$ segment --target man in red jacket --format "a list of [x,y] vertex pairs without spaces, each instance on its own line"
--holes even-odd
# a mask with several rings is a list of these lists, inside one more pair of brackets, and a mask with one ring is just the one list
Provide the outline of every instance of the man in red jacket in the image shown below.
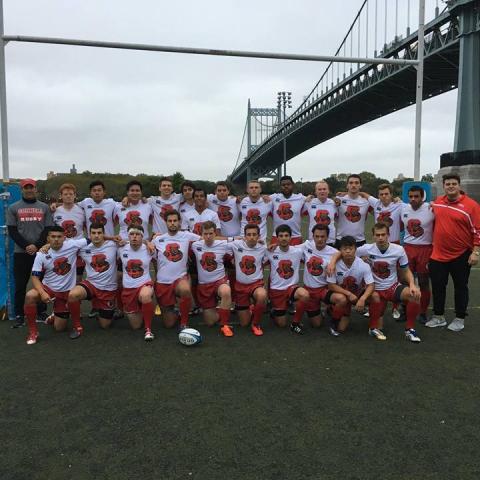
[[433,233],[433,250],[429,264],[429,271],[432,283],[433,305],[434,316],[426,323],[426,327],[442,327],[447,325],[444,314],[446,290],[449,275],[452,276],[454,287],[454,298],[456,317],[448,326],[449,330],[457,332],[464,329],[464,321],[467,311],[469,297],[468,282],[471,266],[479,263],[480,253],[480,205],[461,191],[460,178],[457,174],[448,174],[443,176],[443,183],[445,195],[439,197],[431,204],[435,217],[435,221]]

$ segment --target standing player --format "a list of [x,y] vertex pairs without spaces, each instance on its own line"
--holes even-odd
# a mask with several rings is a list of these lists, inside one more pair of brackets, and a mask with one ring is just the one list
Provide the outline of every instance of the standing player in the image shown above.
[[[408,259],[403,247],[389,242],[389,226],[383,223],[376,223],[372,230],[375,243],[365,245],[358,248],[355,254],[360,257],[366,257],[371,266],[375,287],[375,291],[372,296],[372,300],[369,305],[370,317],[370,325],[369,334],[380,340],[387,340],[385,336],[379,327],[379,322],[389,301],[406,304],[406,319],[405,338],[412,342],[421,342],[415,330],[415,321],[420,311],[420,290],[416,287],[414,278],[408,266]],[[407,285],[399,283],[397,272],[398,265],[401,278]]]
[[326,243],[331,246],[335,245],[336,235],[336,231],[334,222],[337,218],[337,207],[334,201],[328,197],[329,193],[329,188],[328,183],[324,181],[319,181],[315,187],[315,192],[316,198],[306,202],[304,206],[304,212],[308,213],[309,221],[309,234],[308,238],[312,240],[312,230],[315,225],[324,225],[329,227],[329,235]]
[[194,192],[194,208],[189,210],[182,219],[182,229],[187,230],[198,235],[202,234],[202,224],[208,221],[213,222],[216,226],[216,234],[220,236],[220,224],[218,216],[216,212],[208,208],[207,207],[207,196],[205,190],[201,189],[196,189]]
[[128,239],[128,229],[131,227],[136,227],[141,226],[145,232],[147,232],[152,215],[152,208],[150,204],[142,202],[142,192],[143,188],[141,183],[135,179],[126,184],[128,206],[126,206],[122,203],[117,203],[114,212],[115,221],[118,222],[120,229],[119,234],[123,241]]
[[303,247],[299,246],[290,246],[290,242],[292,234],[291,228],[287,225],[279,225],[275,232],[278,239],[278,244],[274,249],[267,252],[267,258],[270,265],[270,284],[269,297],[271,302],[272,316],[276,324],[280,327],[285,327],[287,323],[286,313],[289,302],[296,301],[296,310],[294,314],[293,320],[290,325],[290,330],[297,334],[304,334],[304,326],[300,323],[309,299],[309,292],[304,288],[298,286],[300,265],[303,257]]
[[336,247],[338,248],[340,239],[346,236],[351,236],[355,238],[357,247],[365,244],[365,223],[370,205],[368,201],[360,196],[360,192],[362,184],[360,175],[352,174],[347,179],[347,195],[343,197],[337,197],[339,204],[338,209],[337,234],[337,240]]
[[167,229],[165,221],[165,213],[170,210],[179,210],[180,205],[182,198],[182,196],[173,192],[173,183],[170,177],[164,177],[160,179],[159,188],[160,196],[153,196],[148,199],[148,202],[151,206],[153,213],[153,234],[163,234],[167,232]]
[[246,225],[249,224],[258,225],[260,230],[260,239],[264,241],[267,235],[267,219],[271,212],[272,208],[271,203],[266,203],[261,194],[261,185],[257,180],[253,180],[248,183],[247,188],[248,196],[243,199],[240,203],[241,223],[241,231],[244,231]]
[[[41,302],[46,304],[53,302],[53,310],[54,314],[53,321],[54,328],[58,331],[64,331],[67,327],[67,320],[70,314],[73,326],[71,338],[78,338],[83,330],[80,320],[80,305],[79,301],[69,302],[68,297],[69,292],[76,284],[75,267],[78,251],[90,242],[86,239],[75,240],[71,239],[66,240],[63,228],[59,226],[52,226],[47,237],[49,245],[48,252],[38,251],[32,269],[32,279],[33,289],[28,291],[25,300],[24,312],[28,323],[29,333],[26,344],[31,345],[37,342],[39,335],[36,323],[37,309],[37,304]],[[43,274],[43,281],[39,280]]]
[[154,339],[151,327],[154,311],[153,300],[153,283],[150,276],[150,264],[152,259],[152,255],[145,244],[143,243],[144,233],[143,227],[139,226],[137,227],[129,227],[128,232],[129,243],[118,250],[118,256],[121,262],[123,274],[122,281],[122,301],[132,329],[136,330],[141,328],[143,320],[145,330],[144,335],[145,341],[150,341]]
[[174,309],[178,299],[180,315],[180,329],[187,327],[189,314],[192,304],[190,279],[187,273],[187,263],[189,256],[190,243],[201,239],[198,235],[187,231],[180,231],[180,214],[176,210],[166,211],[165,218],[168,232],[154,238],[153,242],[157,251],[157,271],[155,287],[155,293],[158,304],[162,307],[164,324],[168,328],[173,327],[178,319]]
[[417,275],[418,283],[421,293],[421,300],[420,302],[421,310],[419,319],[424,325],[427,321],[427,312],[431,297],[428,264],[432,251],[432,240],[434,220],[434,214],[429,204],[424,202],[423,199],[425,194],[423,188],[419,186],[413,186],[408,190],[409,203],[402,206],[401,217],[404,233],[404,248],[408,258],[410,270]]
[[335,274],[327,276],[328,286],[330,291],[344,298],[344,302],[337,302],[338,309],[334,318],[335,324],[333,330],[339,333],[344,333],[348,327],[350,320],[351,307],[353,306],[356,311],[360,313],[364,312],[366,305],[375,289],[374,280],[369,265],[356,256],[356,243],[354,237],[348,236],[342,238],[339,243],[340,256],[335,267]]
[[[212,326],[219,321],[221,333],[227,337],[233,336],[233,330],[229,325],[231,298],[231,291],[224,267],[224,260],[225,256],[228,252],[229,248],[226,240],[215,240],[217,225],[211,221],[207,221],[202,224],[202,239],[193,243],[192,248],[193,255],[195,256],[198,274],[198,284],[197,294],[199,306],[203,309],[203,313],[204,319],[207,325]],[[218,297],[220,299],[220,303],[217,314],[216,310]]]
[[188,210],[194,207],[193,195],[196,188],[194,183],[190,181],[186,180],[181,184],[180,188],[183,200],[180,204],[179,208],[179,212],[181,216],[185,216]]
[[260,231],[259,225],[253,225],[246,224],[244,231],[244,239],[240,240],[236,240],[228,244],[234,257],[235,273],[235,283],[234,285],[236,306],[241,326],[245,327],[251,324],[252,333],[257,336],[264,335],[260,323],[266,308],[267,294],[264,284],[263,271],[263,265],[266,253],[266,246],[258,243]]
[[[272,203],[273,229],[275,233],[277,227],[281,225],[288,225],[292,231],[291,245],[293,246],[302,244],[301,222],[303,209],[306,197],[302,194],[293,194],[294,183],[291,176],[283,176],[280,180],[280,185],[281,193],[272,194],[270,197]],[[272,235],[271,244],[276,245],[278,242],[276,235]]]
[[[75,203],[76,192],[76,188],[73,184],[65,183],[60,186],[59,189],[61,204],[57,206],[53,215],[54,224],[61,226],[64,230],[66,238],[73,239],[80,239],[84,237],[85,221],[85,214],[83,209]],[[85,269],[85,265],[81,257],[77,257],[76,265],[77,283],[81,281]]]
[[105,184],[101,180],[97,180],[90,183],[89,189],[91,195],[77,204],[84,210],[86,219],[86,228],[88,232],[92,223],[99,223],[104,225],[106,235],[112,237],[114,236],[114,210],[117,202],[110,198],[105,198],[106,194]]
[[210,194],[207,196],[209,208],[217,213],[220,224],[221,235],[227,237],[240,236],[240,216],[239,209],[236,197],[230,196],[230,190],[227,183],[223,181],[216,182],[215,194]]
[[[98,312],[98,319],[100,327],[104,329],[108,328],[111,324],[114,313],[117,284],[117,246],[113,241],[105,240],[105,230],[103,224],[96,224],[94,223],[90,225],[90,237],[91,243],[81,249],[79,253],[85,264],[86,268],[86,279],[82,281],[69,292],[68,299],[69,303],[85,300],[91,301],[93,309]],[[79,330],[75,330],[71,333],[71,337],[80,334]]]

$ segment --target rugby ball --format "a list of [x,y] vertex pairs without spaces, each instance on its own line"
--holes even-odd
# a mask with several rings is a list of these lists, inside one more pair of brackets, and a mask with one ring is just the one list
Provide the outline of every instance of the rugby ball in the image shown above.
[[202,337],[199,331],[195,329],[191,328],[186,328],[179,332],[178,338],[180,343],[186,346],[193,346],[202,343]]

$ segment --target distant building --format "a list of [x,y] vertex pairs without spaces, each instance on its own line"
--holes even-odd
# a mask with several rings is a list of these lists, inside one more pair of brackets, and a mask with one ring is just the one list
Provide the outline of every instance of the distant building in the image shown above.
[[48,172],[47,175],[47,179],[50,179],[54,177],[59,176],[75,175],[78,173],[76,168],[75,164],[72,164],[72,167],[71,167],[69,172],[68,173],[64,172],[60,172],[56,173],[53,171]]
[[397,181],[400,182],[404,181],[406,177],[402,174],[404,173],[399,173],[397,177],[393,179],[395,180],[393,181]]

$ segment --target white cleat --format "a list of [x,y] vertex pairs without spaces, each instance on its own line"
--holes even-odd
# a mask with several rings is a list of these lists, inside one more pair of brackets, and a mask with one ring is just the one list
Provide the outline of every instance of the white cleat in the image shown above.
[[144,340],[147,341],[153,341],[154,337],[154,335],[149,328],[145,329]]
[[443,315],[439,316],[434,315],[429,321],[425,323],[425,326],[431,328],[439,327],[443,327],[447,325],[447,323],[444,316]]
[[464,319],[459,318],[457,317],[448,325],[447,329],[451,331],[458,332],[464,329]]
[[401,315],[400,311],[396,308],[392,309],[392,316],[395,320],[399,319]]
[[418,336],[415,330],[416,329],[406,329],[405,332],[405,338],[411,342],[416,343],[422,342],[420,341],[422,340]]
[[385,341],[387,338],[381,330],[377,328],[373,329],[369,329],[369,335],[376,338],[378,340]]

